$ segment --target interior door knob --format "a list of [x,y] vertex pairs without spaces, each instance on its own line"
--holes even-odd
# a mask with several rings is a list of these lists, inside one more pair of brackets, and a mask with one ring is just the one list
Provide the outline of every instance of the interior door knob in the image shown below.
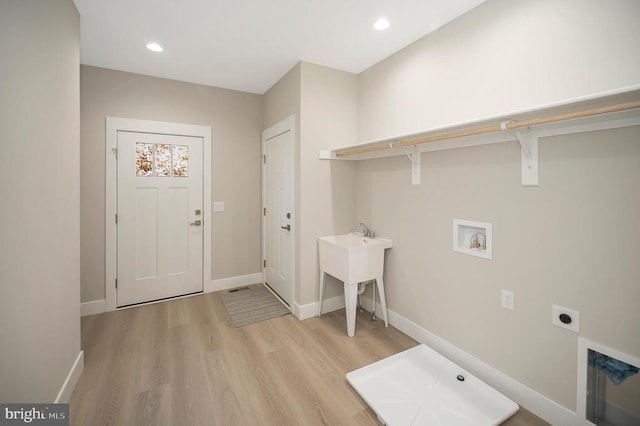
[[281,230],[282,229],[289,231],[291,230],[291,228],[289,224],[285,226],[281,226]]
[[192,226],[201,226],[201,220],[196,220],[192,223],[189,224]]

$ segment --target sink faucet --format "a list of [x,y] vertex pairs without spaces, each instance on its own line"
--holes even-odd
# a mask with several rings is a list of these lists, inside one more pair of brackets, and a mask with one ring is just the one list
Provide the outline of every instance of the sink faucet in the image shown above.
[[362,229],[364,237],[371,238],[375,238],[376,234],[371,230],[363,223],[362,222],[359,224],[359,228]]

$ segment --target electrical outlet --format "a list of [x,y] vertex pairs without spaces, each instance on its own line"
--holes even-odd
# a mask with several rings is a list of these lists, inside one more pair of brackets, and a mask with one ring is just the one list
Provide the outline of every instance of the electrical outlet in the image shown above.
[[514,309],[514,293],[510,291],[502,289],[501,292],[501,306],[504,308],[512,310]]
[[579,311],[571,309],[557,305],[552,305],[552,324],[557,326],[574,332],[579,333]]

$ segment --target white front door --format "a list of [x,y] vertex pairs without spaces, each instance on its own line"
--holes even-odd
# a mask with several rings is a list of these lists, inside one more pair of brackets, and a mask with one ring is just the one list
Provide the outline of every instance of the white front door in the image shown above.
[[118,131],[117,140],[117,307],[203,291],[203,237],[202,233],[203,165],[203,138],[195,137]]
[[264,158],[263,170],[264,186],[263,190],[264,206],[264,274],[265,281],[287,304],[291,305],[294,294],[294,237],[295,233],[294,198],[294,137],[293,120],[286,121],[263,132],[263,150]]

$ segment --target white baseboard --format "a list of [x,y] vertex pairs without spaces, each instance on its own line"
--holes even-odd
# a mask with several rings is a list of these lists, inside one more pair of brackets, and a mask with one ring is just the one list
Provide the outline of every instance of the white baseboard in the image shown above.
[[[304,320],[318,315],[318,302],[315,302],[304,305],[298,305],[297,302],[294,302],[293,309],[293,314],[300,320]],[[336,296],[323,300],[323,313],[326,313],[345,308],[345,301],[343,296]]]
[[102,300],[97,300],[86,302],[81,303],[81,316],[85,316],[103,313],[106,311],[106,303],[105,299],[100,299]]
[[64,382],[61,387],[59,392],[54,401],[54,403],[67,403],[79,379],[84,367],[84,352],[80,351]]
[[224,290],[240,287],[263,282],[262,272],[257,273],[214,280],[204,284],[204,293],[207,293]]
[[[205,283],[203,287],[203,292],[207,293],[235,288],[245,286],[262,282],[262,273],[247,274],[249,275],[238,276],[215,280]],[[81,316],[93,315],[106,312],[106,302],[104,298],[100,300],[97,300],[81,303]]]

